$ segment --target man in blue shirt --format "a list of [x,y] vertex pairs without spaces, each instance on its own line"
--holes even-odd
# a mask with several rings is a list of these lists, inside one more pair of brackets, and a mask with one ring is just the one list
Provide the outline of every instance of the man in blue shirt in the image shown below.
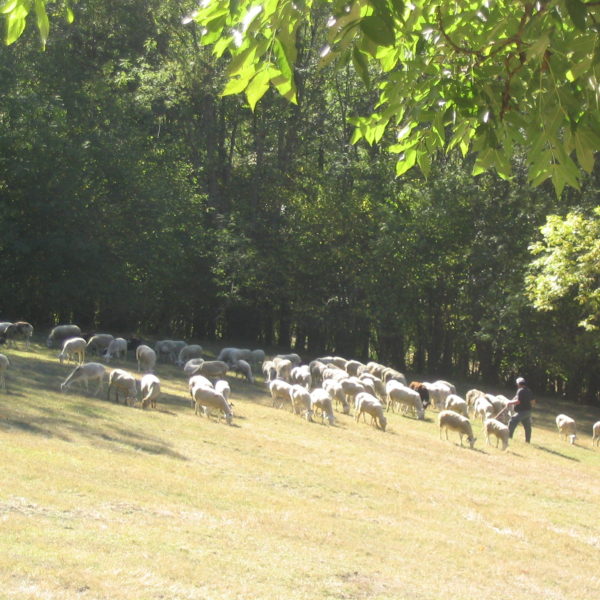
[[515,380],[518,388],[515,397],[508,402],[508,406],[514,406],[515,413],[508,423],[509,431],[509,436],[511,439],[518,424],[522,423],[525,430],[525,441],[530,444],[531,436],[531,420],[532,410],[535,403],[532,391],[528,388],[524,379],[520,377]]

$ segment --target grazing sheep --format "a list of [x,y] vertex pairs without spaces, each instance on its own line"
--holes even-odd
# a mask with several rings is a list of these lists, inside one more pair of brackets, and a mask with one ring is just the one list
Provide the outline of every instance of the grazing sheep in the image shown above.
[[493,410],[492,414],[493,418],[498,420],[505,424],[508,424],[512,413],[512,407],[509,403],[509,399],[502,395],[495,396],[491,394],[485,394],[485,398],[487,398],[492,405]]
[[484,429],[487,445],[490,445],[490,436],[496,436],[496,448],[500,440],[502,443],[502,450],[506,450],[508,446],[509,434],[508,426],[496,419],[489,418],[484,421]]
[[218,392],[213,388],[198,385],[193,388],[193,396],[195,404],[195,414],[205,413],[210,419],[210,409],[215,409],[224,414],[227,424],[232,425],[233,414],[231,406],[222,394]]
[[277,374],[274,362],[270,360],[262,362],[262,371],[265,379],[265,383],[269,383],[271,381],[275,379]]
[[254,383],[254,379],[250,363],[243,359],[239,359],[234,363],[230,366],[230,370],[235,373],[241,375],[246,378],[247,382]]
[[292,384],[298,384],[304,387],[309,390],[311,385],[312,379],[309,365],[301,365],[303,366],[293,367],[290,373],[290,380]]
[[360,361],[354,360],[350,360],[345,364],[345,369],[348,375],[351,376],[358,376],[358,369],[364,366]]
[[26,349],[29,350],[30,346],[30,341],[34,331],[33,327],[30,323],[23,321],[19,321],[17,322],[8,324],[8,326],[4,329],[3,336],[6,342],[7,347],[16,346],[16,339],[21,338],[25,340]]
[[327,368],[326,364],[319,360],[314,360],[309,363],[309,368],[311,375],[311,387],[315,388],[320,386],[324,380],[323,373]]
[[595,422],[592,428],[592,435],[593,433],[592,441],[592,445],[595,446],[599,446],[600,444],[600,421],[596,421],[598,422]]
[[445,403],[445,410],[451,410],[468,418],[468,408],[466,400],[462,399],[457,394],[451,394],[447,396]]
[[191,398],[191,405],[193,408],[195,404],[193,391],[195,387],[201,386],[206,387],[214,387],[211,381],[202,375],[194,375],[189,378],[188,387]]
[[466,436],[471,449],[473,448],[476,439],[473,435],[471,424],[469,419],[451,410],[442,410],[439,414],[438,419],[440,434],[440,439],[442,439],[442,430],[445,430],[447,441],[448,439],[448,429],[455,431],[459,434],[461,446],[463,446],[463,437]]
[[12,322],[0,322],[0,335],[1,335],[5,332],[6,328],[12,324]]
[[201,358],[194,358],[189,360],[185,364],[183,368],[184,374],[188,377],[193,376],[198,368],[205,360]]
[[450,389],[450,393],[455,394],[456,394],[456,389],[455,385],[447,381],[443,380],[438,380],[434,382],[434,385],[439,385],[448,387]]
[[141,380],[141,398],[142,396],[141,405],[144,410],[150,405],[151,408],[156,408],[156,401],[161,392],[160,381],[154,374],[144,374]]
[[163,360],[166,362],[171,362],[175,363],[181,348],[185,346],[185,342],[183,342],[183,346],[181,346],[181,342],[170,340],[160,340],[156,342],[154,350],[158,361]]
[[476,398],[473,409],[473,418],[481,418],[482,423],[488,418],[492,418],[496,415],[493,405],[488,397],[484,395]]
[[276,407],[276,402],[279,401],[278,409],[282,407],[286,402],[291,404],[292,410],[294,410],[291,393],[292,385],[281,379],[275,379],[269,383],[269,388],[272,399],[272,406]]
[[449,385],[444,382],[439,381],[432,383],[424,383],[429,392],[430,399],[434,409],[439,410],[443,410],[445,405],[445,400],[449,394],[454,393]]
[[110,334],[95,334],[88,340],[87,347],[87,352],[91,354],[95,354],[100,355],[106,351],[111,342],[115,338]]
[[64,340],[73,337],[80,337],[82,332],[80,328],[76,325],[71,324],[67,325],[58,325],[52,329],[46,341],[47,347],[52,348],[56,344],[61,346]]
[[370,386],[374,389],[374,395],[379,398],[382,403],[387,403],[387,399],[386,388],[385,383],[381,379],[374,375],[367,372],[360,374],[358,378],[362,382],[369,382]]
[[288,359],[279,357],[274,357],[273,361],[276,371],[276,378],[290,383],[291,377],[291,371],[293,367],[292,361]]
[[307,420],[311,421],[312,419],[311,397],[309,391],[303,386],[299,384],[293,384],[291,390],[291,395],[293,411],[296,414],[302,414]]
[[84,363],[87,344],[86,340],[81,337],[75,337],[64,340],[62,350],[58,355],[60,363],[63,364],[64,360],[71,361],[75,355],[77,358],[77,363],[80,364]]
[[317,388],[310,393],[310,406],[313,415],[319,410],[321,417],[321,423],[324,424],[324,418],[326,414],[330,426],[333,425],[335,420],[331,398],[328,392],[322,388]]
[[157,359],[157,355],[153,349],[146,345],[142,344],[136,348],[136,357],[138,368],[138,372],[150,373],[154,370],[156,363]]
[[251,364],[258,365],[262,364],[265,360],[266,356],[264,350],[260,349],[255,349],[251,351],[249,359],[247,359]]
[[378,377],[383,380],[383,373],[386,368],[385,366],[373,361],[369,361],[365,367],[366,372],[368,372]]
[[364,420],[364,414],[369,414],[372,418],[372,422],[383,431],[385,431],[387,424],[387,420],[383,412],[383,406],[381,402],[372,395],[366,392],[361,392],[355,396],[355,419],[357,423],[362,414]]
[[202,358],[203,349],[201,345],[195,344],[187,345],[182,348],[179,353],[177,361],[177,365],[181,366],[185,365],[188,360],[196,358]]
[[278,359],[289,360],[292,364],[294,366],[299,366],[302,362],[302,361],[299,355],[294,353],[289,353],[291,354],[280,354],[273,358],[275,359],[273,360]]
[[88,391],[88,382],[92,380],[98,380],[98,386],[94,394],[94,396],[100,392],[104,375],[106,370],[105,366],[103,364],[95,362],[89,362],[78,366],[74,369],[60,386],[61,392],[66,392],[72,384],[78,381],[84,381],[86,391]]
[[217,380],[214,385],[214,389],[224,397],[227,402],[229,402],[229,398],[231,393],[231,389],[229,383],[225,380]]
[[343,414],[349,414],[350,410],[350,406],[347,401],[341,384],[339,381],[332,379],[327,379],[322,382],[322,388],[326,390],[330,396],[335,403],[337,409],[341,403]]
[[229,369],[228,363],[221,361],[215,360],[213,361],[203,361],[198,367],[194,373],[203,375],[209,379],[214,380],[226,378],[226,374]]
[[467,392],[465,397],[466,403],[467,401],[468,411],[469,415],[473,415],[474,410],[475,402],[479,397],[485,396],[485,393],[483,391],[476,389],[472,389]]
[[108,363],[115,356],[118,358],[125,358],[127,355],[128,344],[127,340],[121,337],[118,337],[112,340],[111,340],[104,354],[104,358]]
[[322,370],[321,377],[322,381],[329,379],[333,379],[339,381],[341,381],[348,378],[348,375],[345,370],[339,368],[332,364],[327,366]]
[[221,350],[216,360],[220,360],[229,364],[233,364],[241,359],[243,360],[250,361],[252,358],[252,351],[249,349],[242,349],[238,348],[228,347]]
[[412,381],[409,385],[410,388],[418,392],[421,398],[422,403],[425,410],[427,409],[430,404],[430,398],[429,391],[426,385],[422,382]]
[[5,354],[0,354],[0,386],[5,392],[7,391],[6,380],[6,372],[10,366],[10,362]]
[[421,398],[418,392],[403,384],[399,380],[391,379],[386,383],[387,411],[391,408],[393,412],[396,405],[398,406],[403,414],[407,414],[410,412],[416,416],[419,420],[424,420],[425,411],[422,404]]
[[137,400],[137,390],[135,377],[130,373],[122,369],[115,369],[110,373],[107,394],[107,400],[110,400],[111,389],[115,388],[115,402],[119,404],[119,392],[124,392],[124,403],[131,407]]
[[354,404],[355,402],[356,395],[360,393],[365,392],[365,387],[361,381],[356,377],[351,377],[340,380],[340,382],[348,404]]
[[395,380],[400,382],[406,387],[408,383],[404,374],[392,368],[388,367],[383,370],[381,377],[384,383],[386,383],[391,380]]
[[570,444],[574,444],[576,437],[576,424],[574,419],[564,414],[559,414],[556,418],[556,423],[558,430],[559,434],[559,438],[567,440],[568,439]]

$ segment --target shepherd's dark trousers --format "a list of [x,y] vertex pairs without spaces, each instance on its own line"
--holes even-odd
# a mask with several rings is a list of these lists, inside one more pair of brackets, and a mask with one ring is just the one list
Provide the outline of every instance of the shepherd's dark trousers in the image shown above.
[[531,416],[532,411],[521,411],[523,412],[516,413],[510,420],[508,425],[509,429],[509,437],[512,438],[515,430],[518,424],[522,423],[525,430],[525,440],[528,444],[531,439],[531,433],[532,429]]

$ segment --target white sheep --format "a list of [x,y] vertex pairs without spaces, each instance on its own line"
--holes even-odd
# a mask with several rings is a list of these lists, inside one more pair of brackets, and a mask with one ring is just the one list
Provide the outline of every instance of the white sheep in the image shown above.
[[215,409],[224,414],[227,424],[232,425],[233,413],[230,405],[223,395],[211,387],[207,387],[198,385],[193,388],[193,396],[195,403],[195,415],[203,413],[210,418],[210,409]]
[[347,401],[340,381],[332,379],[325,379],[322,383],[322,388],[326,390],[330,396],[333,401],[334,401],[337,409],[341,403],[342,409],[343,414],[349,414],[350,410],[350,406]]
[[311,375],[311,387],[315,388],[320,386],[324,380],[323,373],[328,368],[326,364],[319,360],[314,360],[309,363],[309,368]]
[[301,414],[305,416],[307,420],[311,421],[312,419],[311,397],[309,391],[303,386],[299,384],[293,384],[291,390],[291,395],[293,410],[294,414]]
[[443,410],[445,405],[445,401],[448,395],[455,392],[453,392],[451,387],[445,382],[438,381],[433,383],[424,383],[424,384],[429,392],[431,403],[434,409],[439,410]]
[[576,437],[576,423],[574,419],[564,414],[559,414],[556,418],[556,423],[558,430],[559,434],[559,438],[563,438],[569,441],[570,444],[574,444]]
[[425,411],[419,393],[395,379],[391,379],[386,383],[387,411],[398,406],[403,414],[413,413],[420,420],[424,420]]
[[494,409],[493,405],[491,401],[488,397],[484,395],[476,398],[473,408],[473,418],[480,418],[482,423],[488,418],[494,418],[496,413]]
[[201,345],[195,344],[185,346],[180,350],[177,361],[177,365],[182,366],[186,364],[188,360],[198,358],[202,358],[203,349]]
[[98,386],[94,394],[95,396],[100,392],[106,368],[103,364],[95,362],[89,362],[78,366],[74,369],[60,386],[61,392],[66,392],[72,384],[78,381],[84,381],[86,391],[88,391],[88,382],[94,380],[98,380]]
[[10,366],[10,362],[6,355],[0,353],[0,385],[5,392],[7,391],[6,380],[6,372]]
[[341,385],[346,398],[347,403],[351,405],[355,403],[355,399],[358,394],[366,391],[365,387],[361,381],[356,377],[347,377],[347,378],[340,380]]
[[507,449],[509,441],[509,430],[507,425],[496,419],[489,418],[484,421],[484,429],[487,445],[490,445],[490,436],[496,436],[496,448],[500,440],[502,443],[502,451]]
[[236,362],[241,359],[243,360],[250,361],[252,360],[252,351],[249,349],[244,349],[231,347],[227,347],[222,349],[216,359],[217,360],[232,364]]
[[387,367],[382,371],[381,378],[384,383],[386,383],[391,380],[395,380],[398,381],[404,385],[407,386],[408,383],[405,375],[395,369],[391,368],[392,367]]
[[361,392],[355,396],[355,419],[357,423],[361,415],[363,415],[363,421],[365,414],[369,414],[376,426],[385,431],[387,424],[387,420],[383,412],[383,405],[376,397],[366,392]]
[[276,371],[276,378],[290,383],[291,375],[291,371],[293,367],[292,361],[288,359],[280,357],[274,357],[273,361]]
[[64,340],[61,353],[58,356],[60,363],[63,364],[64,360],[71,361],[76,356],[78,365],[84,363],[87,344],[86,340],[81,337],[74,337]]
[[600,444],[600,421],[596,421],[598,422],[595,422],[592,428],[592,446],[599,446]]
[[293,367],[290,373],[290,379],[291,383],[300,385],[304,387],[309,390],[311,385],[312,379],[309,365],[300,365],[302,366]]
[[272,399],[272,406],[276,407],[277,401],[279,404],[278,408],[281,408],[285,403],[289,403],[292,407],[293,412],[293,406],[291,393],[292,385],[281,379],[275,379],[269,383],[269,388]]
[[289,360],[292,364],[294,366],[299,366],[302,362],[302,361],[299,355],[295,353],[292,353],[288,354],[282,354],[276,355],[273,360],[278,359]]
[[234,363],[230,366],[230,370],[235,373],[241,375],[246,378],[247,382],[254,383],[254,378],[252,373],[252,369],[250,363],[243,359],[239,359]]
[[264,375],[265,383],[269,383],[271,381],[276,378],[276,371],[275,366],[273,361],[267,360],[262,363],[261,369]]
[[87,352],[91,354],[95,354],[100,355],[104,353],[114,338],[111,334],[104,334],[102,333],[93,335],[88,341],[87,346]]
[[157,356],[154,350],[147,345],[141,344],[136,349],[136,357],[138,368],[138,372],[150,373],[154,370],[157,360]]
[[4,329],[3,336],[6,341],[7,347],[16,346],[16,339],[21,338],[25,340],[26,349],[29,350],[30,346],[30,341],[34,331],[33,327],[30,323],[23,321],[17,321],[17,322],[8,324],[8,326]]
[[229,402],[229,398],[231,394],[231,389],[229,383],[225,380],[219,380],[214,383],[214,389],[224,397],[227,402]]
[[476,389],[471,389],[466,393],[465,399],[467,403],[469,416],[473,415],[474,408],[475,402],[478,398],[486,395],[483,391]]
[[194,375],[189,378],[188,387],[191,398],[191,406],[194,407],[195,403],[194,396],[193,392],[195,387],[214,387],[212,382],[207,378],[202,375]]
[[115,393],[115,402],[119,404],[119,392],[125,392],[124,403],[131,407],[137,400],[137,389],[135,377],[127,371],[122,369],[115,369],[110,373],[107,394],[107,400],[110,400],[111,391],[114,387]]
[[73,337],[80,337],[82,332],[78,325],[71,324],[66,325],[59,325],[54,327],[51,331],[46,341],[47,347],[52,348],[57,342],[60,346],[64,340]]
[[449,394],[446,399],[444,408],[447,410],[451,410],[468,418],[468,408],[467,401],[455,394]]
[[442,410],[439,414],[438,419],[440,435],[440,439],[442,439],[442,430],[445,430],[447,441],[448,439],[448,429],[455,431],[459,434],[461,446],[463,446],[463,437],[467,437],[471,449],[472,449],[476,440],[473,434],[472,427],[469,419],[451,410]]
[[361,362],[353,359],[352,360],[348,360],[345,366],[346,373],[350,376],[358,376],[358,369],[364,366]]
[[125,358],[127,355],[128,344],[127,340],[121,337],[118,337],[111,340],[104,354],[104,358],[108,363],[115,356],[118,358]]
[[150,404],[150,408],[156,408],[156,402],[161,392],[160,381],[154,374],[148,373],[143,376],[141,380],[141,405],[143,409],[147,408]]
[[310,394],[310,409],[313,415],[318,410],[321,415],[321,423],[324,424],[324,416],[326,415],[330,425],[333,425],[335,420],[331,398],[328,392],[322,388],[315,388]]
[[387,401],[386,384],[378,377],[368,372],[364,372],[358,376],[358,377],[361,382],[368,381],[371,385],[375,391],[375,396],[379,398],[382,402]]
[[200,365],[205,361],[201,358],[195,358],[188,360],[185,364],[183,368],[184,373],[188,378],[194,375]]

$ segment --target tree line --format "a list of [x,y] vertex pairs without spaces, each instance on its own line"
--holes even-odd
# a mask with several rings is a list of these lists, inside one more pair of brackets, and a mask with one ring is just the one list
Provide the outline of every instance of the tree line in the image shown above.
[[[296,105],[268,91],[252,111],[244,97],[221,95],[227,76],[224,62],[202,45],[199,27],[181,21],[196,5],[192,2],[90,0],[80,7],[75,26],[56,21],[43,53],[34,28],[26,29],[18,43],[5,47],[0,58],[0,186],[1,318],[29,320],[39,328],[72,321],[89,328],[214,340],[237,340],[270,348],[292,348],[305,356],[332,353],[365,360],[369,357],[414,372],[478,379],[490,383],[510,381],[517,374],[525,375],[537,389],[563,393],[570,399],[599,402],[599,338],[592,324],[597,311],[598,265],[590,258],[587,302],[580,302],[578,281],[544,304],[553,284],[535,287],[549,271],[553,255],[541,229],[551,214],[569,224],[568,215],[576,214],[597,224],[598,168],[582,176],[581,190],[567,188],[558,199],[550,182],[530,188],[526,156],[515,147],[510,180],[491,173],[472,176],[476,156],[456,150],[432,152],[429,177],[411,171],[396,176],[397,156],[387,150],[393,134],[387,131],[379,144],[352,144],[352,120],[373,109],[378,94],[366,91],[353,64],[315,70],[328,34],[315,20],[302,26],[296,42]],[[576,274],[576,250],[554,280]]]

